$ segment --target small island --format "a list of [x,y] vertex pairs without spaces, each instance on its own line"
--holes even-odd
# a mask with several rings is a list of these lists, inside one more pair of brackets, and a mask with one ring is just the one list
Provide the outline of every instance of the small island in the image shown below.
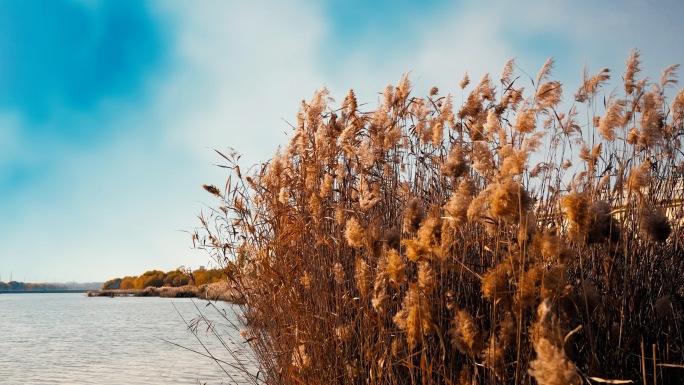
[[207,269],[201,268],[194,271],[182,267],[165,273],[159,270],[150,270],[139,276],[128,276],[121,278],[115,278],[105,282],[100,290],[90,290],[86,292],[89,297],[119,297],[126,296],[149,297],[184,298],[199,298],[224,301],[235,303],[241,303],[242,299],[229,283],[226,271],[222,269]]

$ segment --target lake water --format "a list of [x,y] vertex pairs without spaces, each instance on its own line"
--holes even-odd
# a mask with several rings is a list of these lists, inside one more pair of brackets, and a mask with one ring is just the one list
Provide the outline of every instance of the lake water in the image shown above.
[[[0,294],[0,384],[221,384],[248,383],[245,371],[256,374],[255,360],[240,334],[236,314],[237,308],[227,303],[214,303],[226,315],[225,319],[203,300],[129,297],[119,298],[96,297],[90,298],[82,294]],[[199,311],[212,321],[215,331],[223,338],[227,348],[208,329],[205,323],[199,323],[194,335],[185,324],[198,319]],[[202,341],[216,358],[228,362],[220,366],[211,359],[163,341],[164,340],[207,354],[197,337]]]

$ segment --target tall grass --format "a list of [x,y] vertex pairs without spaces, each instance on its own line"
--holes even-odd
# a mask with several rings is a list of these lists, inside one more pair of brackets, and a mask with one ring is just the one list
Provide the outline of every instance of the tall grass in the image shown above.
[[683,195],[681,138],[684,133],[684,89],[676,93],[676,66],[668,67],[658,81],[639,77],[641,66],[639,51],[631,51],[621,87],[610,89],[610,69],[592,75],[585,70],[582,87],[564,103],[562,84],[552,79],[553,59],[548,60],[535,78],[517,75],[514,61],[507,62],[499,79],[486,75],[474,84],[465,76],[456,95],[442,96],[436,87],[425,97],[413,97],[408,77],[385,89],[376,111],[362,112],[352,90],[336,108],[324,88],[300,109],[291,143],[265,164],[248,172],[239,167],[237,154],[222,154],[230,171],[225,187],[204,186],[222,202],[210,215],[200,216],[202,227],[192,238],[229,268],[231,282],[244,296],[244,335],[256,353],[267,383],[274,384],[572,384],[627,380],[646,383],[673,383],[684,374],[684,256],[680,223]]

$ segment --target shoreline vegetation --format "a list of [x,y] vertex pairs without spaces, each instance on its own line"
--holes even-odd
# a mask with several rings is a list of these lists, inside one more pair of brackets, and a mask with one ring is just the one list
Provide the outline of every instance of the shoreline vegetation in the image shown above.
[[102,285],[102,283],[94,282],[80,283],[76,282],[58,283],[30,283],[15,281],[7,282],[0,281],[0,293],[15,293],[24,292],[28,293],[35,292],[86,292],[87,290],[91,290]]
[[554,63],[551,57],[534,77],[519,69],[511,59],[498,77],[487,74],[472,84],[466,73],[453,97],[433,87],[426,96],[416,97],[406,75],[397,86],[387,85],[375,111],[363,111],[352,90],[337,107],[325,88],[301,105],[290,143],[265,164],[245,170],[236,152],[220,153],[229,173],[225,184],[203,186],[218,199],[216,210],[198,216],[201,223],[191,240],[230,272],[229,281],[244,297],[241,334],[256,354],[262,376],[252,382],[271,384],[477,384],[548,385],[613,383],[680,383],[684,361],[684,147],[684,90],[677,87],[677,65],[667,67],[658,78],[643,77],[639,50],[631,50],[623,73],[616,76],[607,68],[592,73],[585,67],[581,88],[569,96],[551,75]]
[[7,283],[0,281],[0,292],[24,291],[29,292],[35,291],[40,292],[60,290],[68,290],[67,286],[63,284],[49,283],[27,283],[15,281],[11,281]]
[[103,283],[101,289],[87,291],[88,297],[97,297],[101,296],[110,297],[128,296],[145,297],[190,298],[198,298],[238,303],[243,301],[241,295],[228,283],[226,269],[207,269],[201,268],[195,271],[180,267],[167,273],[157,270],[150,270],[139,276],[128,276],[121,278],[114,278]]
[[201,286],[205,284],[224,281],[227,277],[227,272],[223,269],[207,269],[201,268],[193,271],[184,267],[180,267],[166,273],[159,270],[149,270],[139,276],[128,276],[121,278],[110,279],[102,284],[102,290],[121,289],[137,289],[141,290],[150,287],[179,287],[189,285]]
[[206,299],[212,301],[222,301],[236,304],[240,304],[245,301],[238,292],[233,289],[227,281],[221,281],[197,286],[193,285],[188,285],[177,287],[147,287],[143,289],[112,289],[90,290],[85,293],[89,297],[151,297],[174,298],[195,298]]

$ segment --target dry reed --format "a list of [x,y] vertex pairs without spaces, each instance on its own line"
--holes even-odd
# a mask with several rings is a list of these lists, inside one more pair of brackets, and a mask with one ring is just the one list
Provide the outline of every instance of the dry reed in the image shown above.
[[[396,88],[388,85],[375,111],[362,111],[352,90],[336,109],[325,90],[317,92],[309,103],[302,103],[290,144],[247,176],[240,171],[235,154],[223,155],[231,171],[224,190],[205,185],[206,190],[220,198],[220,206],[193,236],[220,262],[230,266],[232,284],[244,296],[243,321],[267,384],[315,384],[338,383],[371,384],[562,384],[615,380],[673,383],[681,376],[676,366],[684,364],[684,255],[679,219],[684,191],[681,179],[684,91],[679,91],[669,105],[667,87],[675,83],[674,68],[668,68],[659,84],[640,77],[640,53],[631,51],[623,78],[624,94],[607,93],[611,72],[607,68],[592,76],[585,68],[583,83],[572,100],[562,103],[562,84],[551,79],[552,58],[524,90],[510,60],[496,85],[487,74],[468,92],[471,80],[466,74],[459,86],[467,95],[460,107],[434,87],[426,98],[410,97],[411,85],[405,76]],[[651,345],[660,365],[659,371],[642,369],[642,344]],[[578,122],[579,111],[586,110],[587,122]]]

